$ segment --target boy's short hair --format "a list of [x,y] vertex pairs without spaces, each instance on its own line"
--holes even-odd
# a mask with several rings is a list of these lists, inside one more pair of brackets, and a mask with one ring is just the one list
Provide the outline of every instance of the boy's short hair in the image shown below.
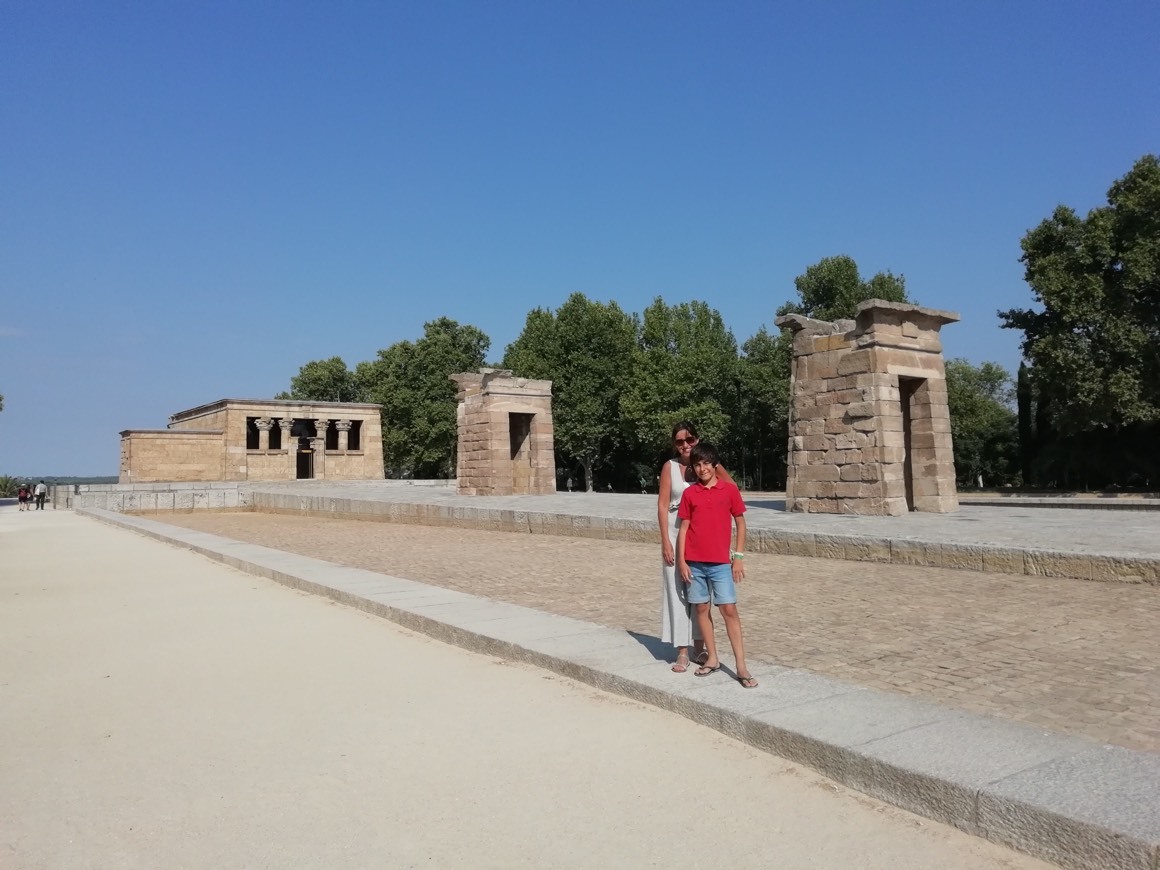
[[694,445],[690,453],[690,464],[693,465],[702,462],[709,462],[714,468],[720,464],[719,454],[715,446],[708,442],[701,441]]

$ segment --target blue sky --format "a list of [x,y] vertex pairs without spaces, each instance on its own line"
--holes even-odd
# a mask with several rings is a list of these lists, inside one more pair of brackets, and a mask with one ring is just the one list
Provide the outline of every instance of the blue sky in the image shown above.
[[1018,260],[1021,236],[1063,202],[1086,213],[1142,154],[1160,152],[1160,4],[1153,2],[792,3],[762,2],[218,2],[5,0],[0,6],[0,434],[0,474],[116,474],[120,429],[164,427],[171,413],[223,397],[272,397],[306,361],[340,355],[352,366],[397,341],[420,337],[424,322],[444,315],[485,330],[497,360],[535,306],[557,307],[575,290],[638,312],[659,294],[671,303],[701,298],[720,310],[740,342],[771,321],[777,305],[794,296],[793,278],[824,256],[849,253],[867,276],[885,268],[904,275],[917,303],[962,312],[963,322],[943,329],[947,355],[1018,366],[1018,334],[1000,330],[995,311],[1031,303]]

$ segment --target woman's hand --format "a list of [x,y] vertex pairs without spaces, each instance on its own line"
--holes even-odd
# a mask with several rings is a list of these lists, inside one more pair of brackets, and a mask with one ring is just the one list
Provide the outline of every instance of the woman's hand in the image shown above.
[[668,535],[665,535],[662,540],[662,557],[665,565],[671,566],[675,564],[675,555],[674,550]]

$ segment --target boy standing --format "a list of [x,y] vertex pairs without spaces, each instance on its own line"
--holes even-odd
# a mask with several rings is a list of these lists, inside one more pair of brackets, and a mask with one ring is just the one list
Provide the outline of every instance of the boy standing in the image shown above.
[[[703,665],[694,672],[699,677],[711,675],[721,669],[710,614],[710,602],[716,604],[724,621],[735,659],[737,679],[744,688],[755,688],[759,683],[750,673],[745,661],[741,624],[736,604],[736,583],[744,579],[745,508],[736,485],[718,478],[716,470],[720,458],[712,444],[701,442],[693,447],[689,460],[698,481],[685,490],[678,511],[680,522],[677,546],[677,564],[680,577],[688,586],[687,600],[696,609],[696,617],[708,656]],[[737,528],[736,551],[729,551],[734,521]]]

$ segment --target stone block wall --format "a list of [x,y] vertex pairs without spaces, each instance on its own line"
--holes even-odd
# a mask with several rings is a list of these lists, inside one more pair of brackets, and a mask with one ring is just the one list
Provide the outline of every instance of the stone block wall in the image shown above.
[[870,299],[859,306],[856,319],[826,322],[795,315],[780,317],[777,324],[794,330],[786,509],[799,512],[901,515],[911,510],[945,512],[958,510],[940,331],[943,324],[959,320],[953,313]]
[[[200,481],[297,480],[300,436],[290,434],[304,422],[314,428],[308,442],[313,479],[382,480],[384,475],[380,406],[371,404],[227,399],[174,414],[166,430],[127,430],[122,432],[120,479],[121,484],[169,481]],[[326,431],[329,426],[338,433],[337,447],[326,448]],[[256,420],[258,439],[256,445],[248,442],[249,420]],[[356,422],[359,428],[358,448],[350,448],[350,432]],[[280,436],[280,446],[271,447],[273,435]]]
[[548,494],[555,492],[554,435],[551,404],[551,381],[516,378],[508,371],[485,369],[477,373],[464,373],[451,376],[458,386],[457,429],[457,489],[461,494],[476,495]]

